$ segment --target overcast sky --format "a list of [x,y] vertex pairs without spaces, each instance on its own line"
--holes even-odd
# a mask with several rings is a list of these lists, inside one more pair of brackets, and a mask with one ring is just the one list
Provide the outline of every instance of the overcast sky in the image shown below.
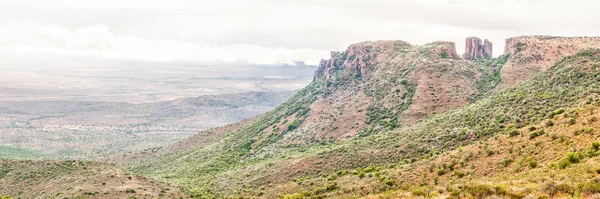
[[53,59],[58,60],[76,59],[82,66],[95,60],[158,61],[162,62],[181,61],[194,61],[206,63],[240,63],[276,65],[300,62],[315,64],[322,58],[327,58],[330,50],[343,50],[349,44],[366,40],[404,40],[413,44],[421,44],[438,40],[456,41],[458,53],[463,53],[465,37],[472,36],[490,39],[494,44],[494,56],[501,55],[506,37],[536,34],[563,36],[595,36],[600,34],[600,17],[597,10],[600,6],[597,0],[571,0],[567,1],[543,0],[222,0],[0,0],[0,62]]

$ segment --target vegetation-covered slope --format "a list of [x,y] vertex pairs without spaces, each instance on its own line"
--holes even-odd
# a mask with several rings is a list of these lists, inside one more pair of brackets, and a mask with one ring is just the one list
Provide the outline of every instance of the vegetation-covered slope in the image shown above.
[[[243,194],[243,187],[263,185],[269,181],[280,182],[299,175],[303,172],[317,172],[304,169],[292,172],[282,169],[286,166],[300,166],[295,164],[306,164],[312,168],[314,163],[304,158],[319,159],[313,156],[320,153],[335,153],[330,150],[336,143],[358,137],[367,137],[383,131],[406,126],[430,114],[439,113],[466,105],[480,94],[490,90],[498,83],[496,69],[501,66],[505,58],[490,62],[480,61],[471,64],[459,59],[451,42],[436,42],[420,46],[415,46],[399,41],[383,41],[381,42],[367,42],[353,45],[345,52],[333,54],[332,61],[338,63],[326,66],[322,75],[317,71],[315,81],[299,92],[288,101],[250,124],[226,135],[217,140],[212,140],[196,148],[165,155],[159,158],[153,158],[133,165],[132,170],[144,175],[154,176],[180,185],[199,195],[232,195]],[[350,70],[355,59],[365,63],[364,68]],[[347,166],[344,159],[339,161],[339,166]],[[251,171],[242,179],[239,174]]]
[[173,186],[151,179],[134,175],[124,171],[114,164],[110,164],[98,162],[80,161],[46,161],[12,160],[0,159],[0,196],[4,194],[12,196],[14,198],[132,198],[177,198],[185,196],[179,189]]
[[[308,107],[313,102],[319,100],[318,95],[323,85],[317,81],[296,95],[292,99],[247,127],[227,135],[222,139],[206,147],[197,148],[183,153],[168,155],[163,158],[138,165],[131,169],[144,175],[154,176],[181,185],[200,196],[209,197],[223,195],[261,196],[274,187],[292,180],[323,177],[324,183],[308,183],[309,188],[323,188],[312,194],[329,196],[341,187],[329,183],[326,178],[337,178],[331,176],[336,172],[373,166],[388,167],[407,162],[414,162],[463,146],[498,135],[508,127],[517,129],[530,124],[542,122],[554,111],[560,108],[577,106],[578,101],[592,97],[590,103],[595,100],[595,95],[600,89],[597,67],[600,53],[595,50],[587,50],[558,62],[549,69],[518,86],[492,95],[464,108],[433,116],[408,127],[334,143],[324,143],[316,145],[291,145],[281,141],[285,134],[294,131],[286,131],[268,136],[264,140],[256,139],[264,130],[273,126],[273,121],[281,122],[285,116],[293,115],[300,120],[313,110]],[[385,177],[380,177],[380,182],[395,184],[397,179]],[[369,193],[383,191],[389,188],[369,190]],[[280,194],[286,193],[288,189],[271,192]],[[294,130],[294,125],[289,125],[288,130]]]

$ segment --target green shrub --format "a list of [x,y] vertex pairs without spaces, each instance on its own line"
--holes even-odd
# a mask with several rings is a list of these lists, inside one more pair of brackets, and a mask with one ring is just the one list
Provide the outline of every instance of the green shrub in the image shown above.
[[335,183],[329,183],[325,186],[326,190],[331,191],[332,191],[338,188],[337,183],[333,182]]
[[394,182],[393,180],[389,179],[385,181],[384,180],[384,184],[389,186],[393,186]]
[[502,167],[507,167],[509,165],[513,162],[513,160],[507,157],[505,157],[501,162],[500,160],[499,165],[504,166]]
[[577,186],[578,190],[585,194],[595,194],[600,193],[600,183],[599,183],[596,181],[586,181],[588,182],[581,183]]
[[567,122],[569,125],[573,125],[576,124],[576,119],[574,118],[569,118]]
[[542,130],[537,130],[539,131],[531,132],[530,135],[530,139],[533,139],[540,136],[545,134],[546,133]]
[[558,162],[558,166],[560,169],[564,169],[570,166],[571,164],[568,160],[564,159],[563,159]]
[[440,176],[444,175],[446,172],[445,170],[441,169],[437,171],[437,175]]
[[128,188],[124,191],[127,193],[136,193],[136,190],[135,190],[131,188]]
[[456,176],[459,178],[465,177],[464,176],[465,174],[463,172],[455,171],[454,174]]
[[559,193],[563,193],[568,194],[572,196],[573,195],[575,190],[574,189],[573,187],[569,185],[564,183],[560,183],[560,184],[553,181],[549,181],[543,185],[542,188],[550,197],[551,198],[555,198],[555,196]]
[[289,194],[285,195],[282,197],[280,198],[285,199],[305,199],[304,195],[299,193],[294,193],[296,194]]
[[582,155],[580,153],[570,152],[566,154],[566,160],[567,160],[571,163],[579,163],[581,159]]
[[513,137],[521,134],[520,133],[517,129],[512,129],[508,131],[509,135],[509,136]]
[[444,51],[442,51],[441,56],[441,57],[445,59],[448,58],[448,54]]
[[531,132],[532,132],[536,130],[538,129],[534,126],[531,126],[527,129]]
[[359,172],[358,175],[359,178],[364,178],[365,177],[365,173],[363,172]]

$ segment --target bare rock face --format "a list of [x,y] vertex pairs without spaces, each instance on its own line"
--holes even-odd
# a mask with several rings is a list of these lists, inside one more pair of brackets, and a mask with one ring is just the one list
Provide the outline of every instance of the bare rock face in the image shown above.
[[483,45],[483,56],[486,58],[492,58],[492,51],[493,47],[491,42],[486,39],[485,38]]
[[347,52],[347,58],[344,62],[344,65],[346,74],[351,73],[357,73],[360,75],[366,74],[367,72],[367,65],[369,61],[370,58],[369,53],[372,49],[373,45],[352,45],[350,46],[349,46],[346,52]]
[[466,43],[465,48],[465,52],[463,55],[463,59],[467,60],[484,59],[488,59],[492,57],[492,43],[490,42],[486,39],[482,45],[482,41],[480,38],[474,37],[467,37],[465,43]]

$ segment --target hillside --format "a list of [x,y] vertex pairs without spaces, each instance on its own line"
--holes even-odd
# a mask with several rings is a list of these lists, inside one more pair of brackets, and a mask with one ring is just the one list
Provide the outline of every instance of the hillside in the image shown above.
[[[241,196],[258,196],[273,198],[289,193],[308,191],[310,197],[321,196],[330,197],[379,193],[391,189],[398,189],[406,182],[399,181],[400,177],[377,174],[378,182],[370,182],[371,186],[355,187],[361,181],[349,181],[350,187],[336,181],[337,177],[353,170],[358,177],[380,169],[413,162],[417,166],[420,160],[438,156],[461,146],[467,146],[502,134],[507,127],[519,129],[529,125],[544,122],[548,114],[558,109],[577,107],[581,99],[596,100],[599,91],[597,66],[599,54],[597,50],[582,51],[574,56],[565,58],[516,87],[490,93],[499,82],[499,72],[504,62],[517,62],[518,56],[505,55],[493,60],[460,60],[447,42],[437,42],[416,47],[399,41],[361,43],[350,46],[346,52],[332,54],[332,59],[323,61],[315,74],[315,81],[281,106],[259,118],[254,122],[217,140],[206,143],[202,146],[134,164],[131,169],[139,174],[156,177],[182,186],[185,190],[202,197]],[[433,114],[433,110],[425,109],[427,102],[437,102],[435,107],[441,107],[439,113]],[[337,134],[335,130],[342,129],[345,134]],[[343,126],[345,121],[352,121],[350,125]],[[461,89],[450,90],[461,85]],[[301,182],[310,178],[306,184]]]
[[539,72],[544,71],[555,62],[566,56],[573,55],[582,49],[591,48],[600,48],[600,37],[564,37],[542,36],[520,36],[506,39],[505,49],[504,53],[511,55],[511,59],[502,70],[502,77],[503,81],[499,88],[507,88],[515,85],[525,80]]
[[[462,60],[457,54],[452,42],[435,42],[420,46],[400,41],[362,42],[352,45],[345,52],[332,52],[331,60],[323,60],[315,73],[315,80],[306,88],[300,91],[288,101],[249,124],[216,140],[209,140],[204,143],[192,145],[198,147],[165,155],[161,157],[147,159],[130,167],[134,171],[144,175],[152,176],[181,185],[189,191],[201,195],[231,195],[242,194],[243,187],[262,185],[269,181],[276,183],[288,180],[302,172],[315,172],[303,169],[298,171],[280,170],[287,166],[302,166],[293,164],[314,164],[315,154],[331,150],[338,143],[348,143],[347,140],[359,139],[394,129],[406,127],[423,118],[467,105],[493,89],[498,82],[499,69],[507,57],[490,60]],[[239,174],[249,172],[244,179]],[[346,162],[340,160],[337,166],[341,166]]]
[[278,164],[289,172],[301,168],[300,173],[286,182],[263,186],[265,198],[273,198],[281,195],[297,193],[309,197],[345,198],[381,194],[373,197],[394,198],[443,195],[456,197],[479,198],[492,195],[510,198],[522,198],[530,194],[541,197],[570,196],[587,197],[600,192],[596,169],[598,149],[594,143],[599,140],[598,106],[600,106],[600,71],[596,68],[600,63],[600,50],[586,50],[558,62],[546,71],[515,87],[492,95],[464,108],[429,118],[408,129],[401,129],[330,147],[302,158],[302,161],[283,161]]
[[98,162],[80,161],[25,161],[0,159],[0,195],[9,195],[15,198],[126,198],[177,198],[186,196],[176,187],[148,178],[137,176],[122,170],[117,165]]

